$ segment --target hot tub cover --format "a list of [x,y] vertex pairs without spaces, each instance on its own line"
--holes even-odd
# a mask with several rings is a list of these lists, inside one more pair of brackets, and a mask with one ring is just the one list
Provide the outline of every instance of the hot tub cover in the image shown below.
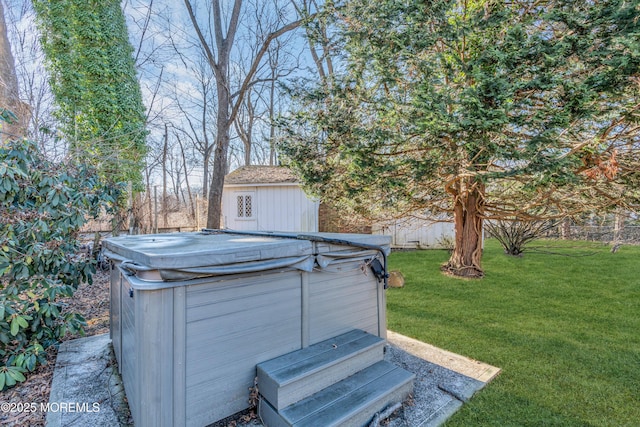
[[162,280],[184,280],[190,278],[224,274],[236,274],[291,266],[309,271],[313,268],[312,247],[308,242],[251,236],[219,235],[200,233],[173,233],[167,234],[125,236],[105,239],[104,246],[107,256],[121,261],[124,268],[140,272],[159,271]]
[[202,277],[247,273],[284,268],[294,268],[306,271],[312,271],[314,267],[325,268],[331,263],[345,259],[370,258],[377,255],[375,251],[333,245],[309,239],[327,237],[388,247],[390,239],[386,236],[356,235],[350,234],[314,233],[305,235],[287,234],[274,237],[267,234],[255,235],[224,233],[197,232],[126,236],[104,239],[105,256],[120,261],[120,267],[144,280],[160,280],[167,281],[186,280]]

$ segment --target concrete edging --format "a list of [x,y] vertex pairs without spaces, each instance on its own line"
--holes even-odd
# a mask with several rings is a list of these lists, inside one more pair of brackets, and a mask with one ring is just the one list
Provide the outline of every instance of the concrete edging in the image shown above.
[[60,344],[50,392],[46,423],[47,427],[83,427],[87,426],[98,427],[108,427],[128,425],[129,413],[121,380],[116,367],[110,339],[108,333],[64,342]]
[[[116,366],[110,339],[108,333],[65,342],[60,345],[49,400],[50,409],[47,413],[46,423],[47,427],[84,427],[89,425],[96,427],[131,426],[131,420],[121,379]],[[389,427],[432,427],[441,425],[478,391],[500,373],[499,368],[453,353],[388,330],[385,360],[415,374],[414,391],[411,402],[399,409],[397,415],[390,419]],[[245,423],[238,423],[237,427],[250,426],[263,426],[258,419]]]

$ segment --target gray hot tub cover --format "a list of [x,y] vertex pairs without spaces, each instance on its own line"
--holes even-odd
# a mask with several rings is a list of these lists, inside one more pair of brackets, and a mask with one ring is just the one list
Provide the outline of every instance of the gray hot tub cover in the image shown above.
[[[296,269],[310,273],[314,268],[327,269],[332,265],[350,261],[362,261],[377,257],[380,250],[384,250],[384,255],[389,254],[388,246],[377,250],[370,249],[377,246],[337,239],[320,234],[306,236],[291,235],[239,234],[178,233],[174,234],[133,236],[108,239],[103,250],[106,256],[119,262],[119,267],[127,274],[147,283],[144,287],[165,287],[160,283],[151,286],[151,282],[174,282],[214,276],[222,276],[282,269]],[[323,245],[322,249],[315,245]]]
[[152,273],[157,272],[162,280],[167,281],[187,280],[213,276],[239,274],[286,268],[292,268],[304,271],[312,271],[314,266],[314,261],[312,255],[263,260],[223,265],[174,269],[152,269],[128,260],[124,260],[119,267],[143,280],[148,279],[157,280],[157,276]]

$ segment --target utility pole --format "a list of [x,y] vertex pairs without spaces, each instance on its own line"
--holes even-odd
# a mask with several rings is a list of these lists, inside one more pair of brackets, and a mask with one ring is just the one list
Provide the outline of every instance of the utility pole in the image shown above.
[[155,234],[159,233],[158,232],[158,211],[157,192],[157,185],[154,185],[154,212]]

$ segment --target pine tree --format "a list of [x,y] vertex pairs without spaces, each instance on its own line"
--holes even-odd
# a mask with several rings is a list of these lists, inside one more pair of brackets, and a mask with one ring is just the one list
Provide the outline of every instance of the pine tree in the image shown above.
[[291,135],[281,149],[313,193],[370,217],[420,212],[453,214],[455,225],[455,249],[443,270],[456,276],[481,277],[484,273],[481,265],[483,220],[490,219],[536,219],[559,218],[597,209],[638,206],[638,137],[640,73],[640,9],[637,2],[610,0],[600,2],[459,0],[423,1],[379,1],[354,0],[334,5],[336,39],[341,42],[343,72],[330,84],[304,88],[299,95],[300,110],[286,123]]

